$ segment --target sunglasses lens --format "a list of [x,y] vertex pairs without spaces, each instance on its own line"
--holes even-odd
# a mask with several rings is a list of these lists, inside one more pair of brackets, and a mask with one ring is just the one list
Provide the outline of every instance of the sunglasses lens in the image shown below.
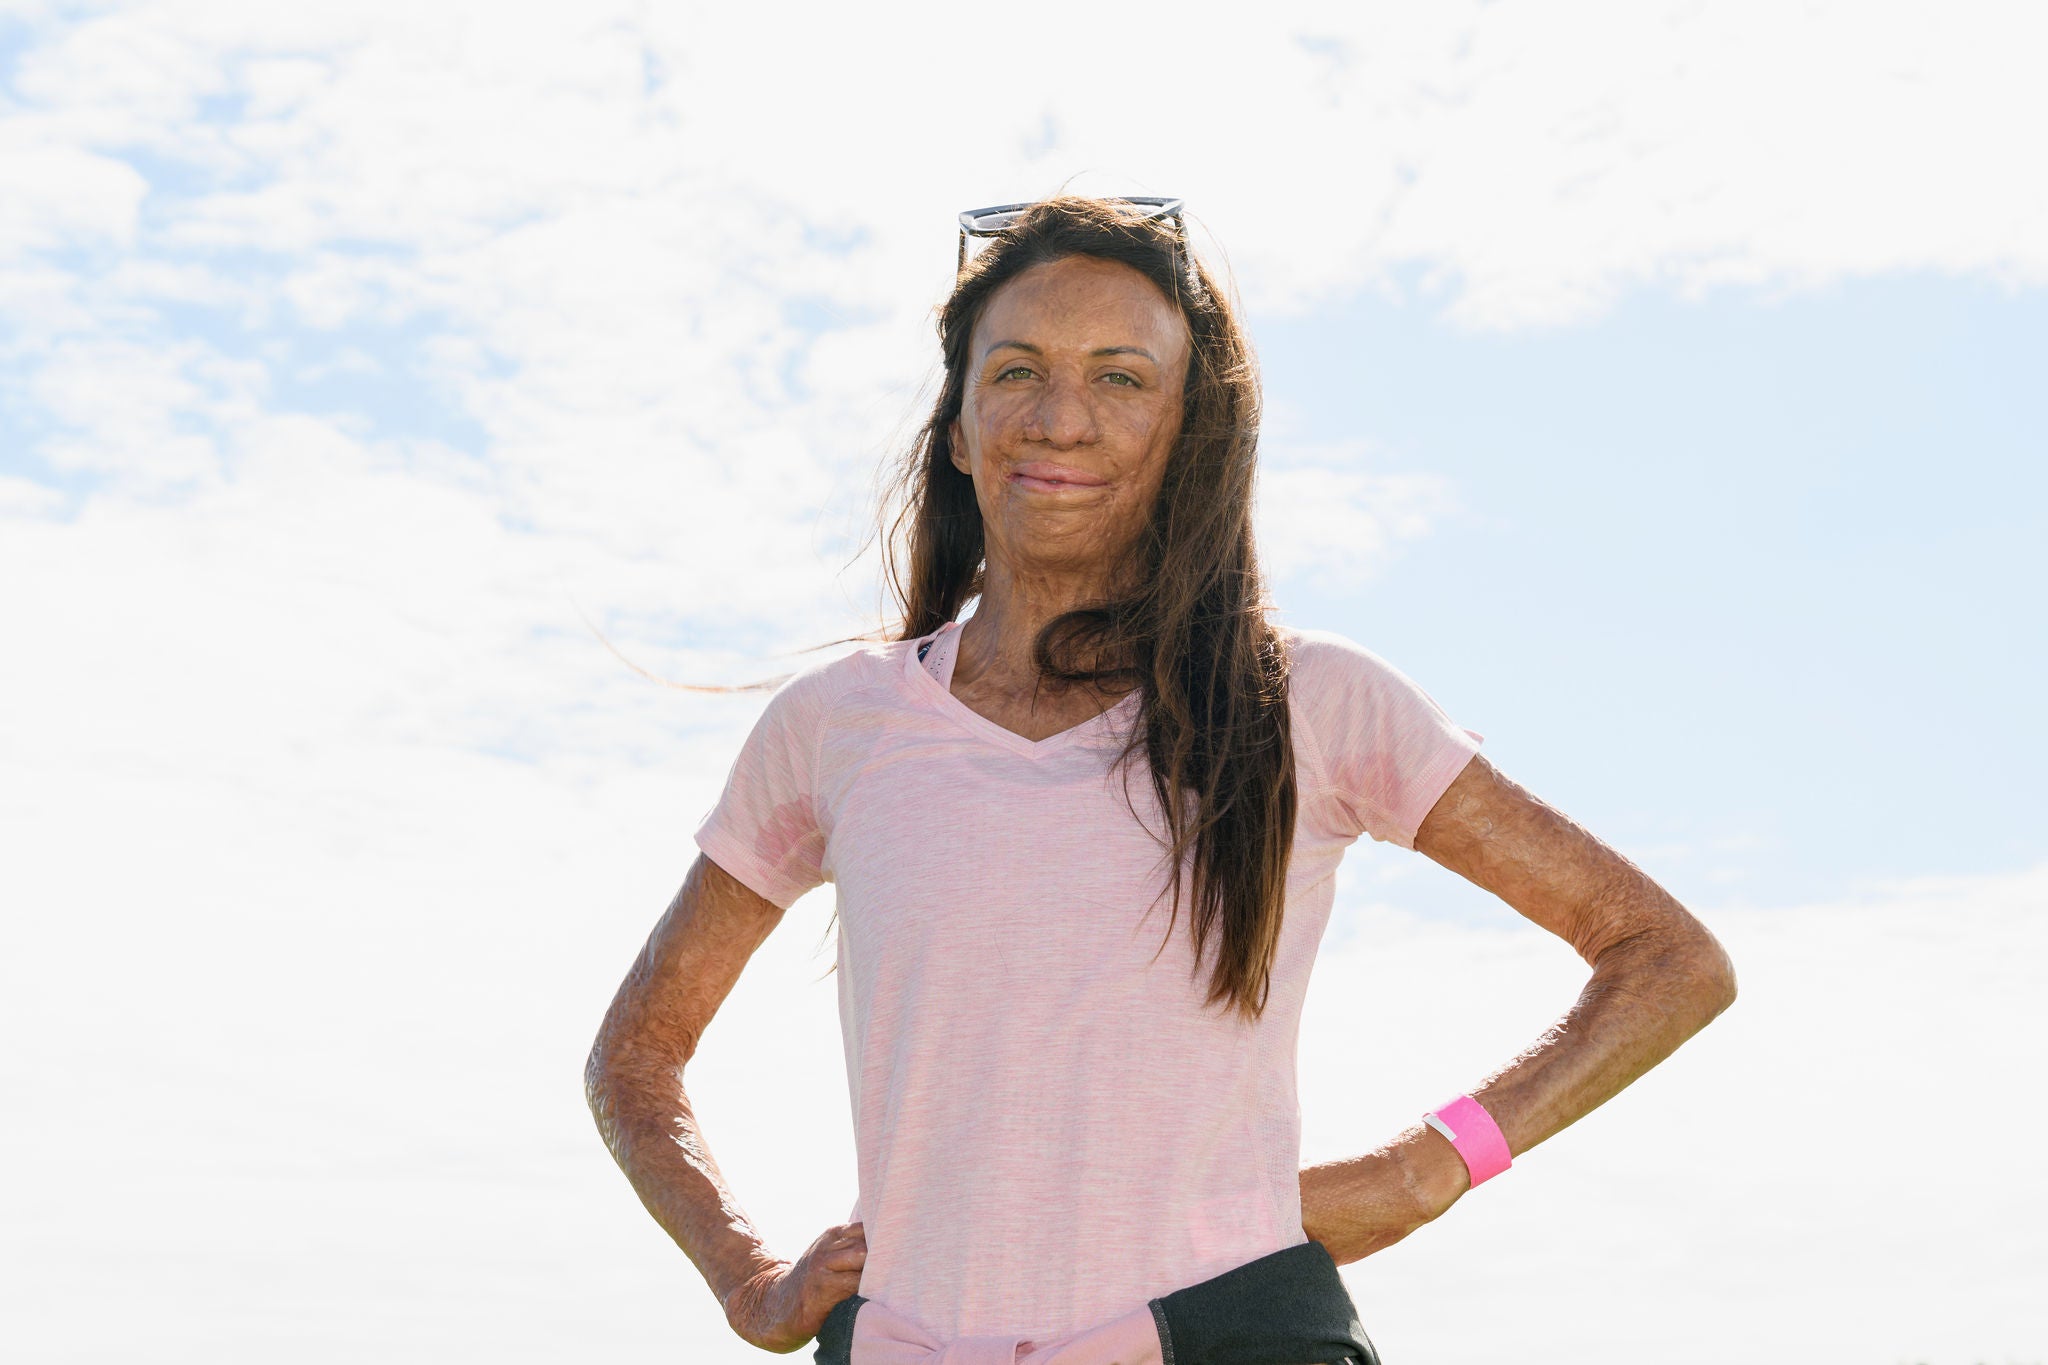
[[973,226],[972,231],[984,233],[1000,232],[1008,228],[1022,218],[1027,210],[1020,209],[979,214],[973,217]]

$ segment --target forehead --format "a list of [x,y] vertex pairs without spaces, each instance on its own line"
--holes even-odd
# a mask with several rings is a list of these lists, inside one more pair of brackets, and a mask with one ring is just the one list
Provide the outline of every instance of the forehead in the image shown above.
[[986,347],[999,340],[1023,340],[1051,349],[1125,345],[1145,346],[1167,364],[1170,355],[1183,358],[1189,337],[1182,313],[1147,277],[1129,265],[1096,257],[1071,256],[1031,267],[996,289],[974,327],[974,359],[978,360]]

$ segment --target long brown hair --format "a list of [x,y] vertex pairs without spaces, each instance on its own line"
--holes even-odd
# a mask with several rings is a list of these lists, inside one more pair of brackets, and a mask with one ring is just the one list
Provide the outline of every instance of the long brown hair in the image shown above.
[[962,410],[973,328],[997,289],[1034,266],[1077,254],[1119,262],[1138,270],[1181,310],[1191,337],[1181,430],[1148,521],[1105,576],[1117,594],[1078,606],[1044,624],[1031,650],[1042,682],[1142,694],[1139,716],[1115,762],[1126,768],[1142,748],[1168,825],[1166,861],[1173,900],[1168,935],[1178,920],[1186,867],[1192,853],[1193,942],[1197,970],[1212,936],[1220,939],[1207,1003],[1226,999],[1248,1022],[1263,1015],[1285,908],[1285,887],[1298,799],[1286,697],[1290,664],[1258,567],[1251,518],[1261,397],[1253,352],[1228,300],[1176,229],[1105,200],[1062,195],[1042,200],[966,264],[937,315],[945,382],[934,407],[896,467],[878,511],[886,578],[902,616],[882,637],[906,642],[937,630],[984,588],[984,529],[972,479],[953,465],[950,427]]

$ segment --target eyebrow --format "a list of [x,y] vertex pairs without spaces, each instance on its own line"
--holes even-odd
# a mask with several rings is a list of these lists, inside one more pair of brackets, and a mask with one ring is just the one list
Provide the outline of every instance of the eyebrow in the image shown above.
[[[1144,348],[1133,346],[1109,346],[1095,349],[1088,354],[1095,356],[1102,356],[1122,354],[1134,354],[1143,356],[1155,364],[1159,363],[1154,355]],[[1018,349],[1034,355],[1043,356],[1042,349],[1032,344],[1017,340],[1003,340],[991,344],[984,353],[984,360],[996,350],[1006,347]]]

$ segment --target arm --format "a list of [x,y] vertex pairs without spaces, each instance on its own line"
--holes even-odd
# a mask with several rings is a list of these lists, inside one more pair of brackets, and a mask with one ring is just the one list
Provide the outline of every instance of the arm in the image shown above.
[[[1634,864],[1573,821],[1498,772],[1483,755],[1475,755],[1417,828],[1416,849],[1505,901],[1527,918],[1568,941],[1593,970],[1575,1005],[1526,1049],[1469,1093],[1489,1112],[1516,1156],[1572,1124],[1640,1077],[1729,1006],[1737,992],[1733,964],[1711,932]],[[1310,1168],[1302,1173],[1304,1227],[1341,1264],[1370,1255],[1441,1215],[1469,1188],[1469,1174],[1453,1144],[1419,1119],[1392,1142],[1367,1156]]]
[[678,893],[635,960],[606,1015],[585,1067],[585,1094],[604,1141],[650,1214],[686,1253],[729,1314],[731,1294],[766,1270],[785,1263],[770,1254],[728,1187],[704,1139],[683,1084],[683,1072],[705,1029],[753,953],[780,921],[783,912],[699,853]]

